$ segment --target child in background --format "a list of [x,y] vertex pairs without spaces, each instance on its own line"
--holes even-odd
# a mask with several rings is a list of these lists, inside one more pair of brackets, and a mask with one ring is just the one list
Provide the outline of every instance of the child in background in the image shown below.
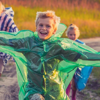
[[[14,13],[11,7],[7,8],[5,8],[3,4],[0,2],[0,31],[14,32],[17,32],[18,30],[17,26],[15,25],[13,20],[14,14]],[[3,69],[3,65],[4,67],[7,63],[7,61],[12,57],[10,55],[0,52],[0,76],[1,76]]]
[[79,43],[84,44],[86,44],[78,39],[80,35],[80,32],[78,27],[74,24],[70,24],[70,25],[67,30],[66,33],[66,34],[68,37],[70,39]]
[[[82,48],[81,44],[79,44],[69,39],[64,38],[60,38],[60,32],[57,33],[59,34],[56,33],[58,26],[60,22],[60,18],[56,16],[54,12],[52,11],[48,11],[44,12],[37,12],[36,21],[36,31],[38,32],[33,33],[32,31],[26,30],[19,31],[17,35],[15,36],[10,35],[9,34],[10,38],[9,40],[1,31],[0,33],[4,35],[0,35],[0,45],[6,45],[1,47],[9,51],[7,51],[10,55],[10,48],[12,53],[13,50],[14,55],[16,64],[18,69],[18,75],[21,73],[22,77],[17,81],[22,84],[20,84],[20,90],[19,94],[20,98],[19,100],[44,100],[68,100],[66,95],[65,92],[65,88],[66,88],[64,83],[67,77],[66,73],[71,71],[75,69],[80,64],[84,66],[90,64],[88,65],[92,65],[96,64],[96,66],[100,66],[100,63],[96,62],[97,60],[100,61],[100,54],[96,51],[86,46],[84,46],[85,49]],[[73,63],[73,66],[64,65],[60,66],[60,65],[62,61]],[[23,69],[26,65],[28,71],[22,70],[25,74],[26,75],[22,75],[21,70],[22,67]],[[27,74],[27,80],[23,79]],[[89,61],[87,64],[82,60]],[[16,37],[16,36],[22,34],[20,35],[24,37]],[[66,27],[61,32],[62,34],[66,28]],[[24,99],[22,98],[22,94],[24,94]],[[78,59],[79,59],[80,57],[81,63],[80,63]],[[91,54],[94,54],[92,58]],[[61,29],[64,27],[60,27]],[[7,33],[6,36],[8,36]],[[20,82],[23,81],[23,83]],[[25,36],[28,35],[30,36]],[[89,53],[90,55],[87,54]],[[95,60],[94,62],[92,61]]]
[[[69,96],[70,93],[71,85],[72,84],[72,100],[76,100],[76,91],[77,91],[77,87],[76,84],[78,83],[78,81],[81,81],[79,79],[81,77],[82,80],[83,76],[81,76],[80,71],[83,71],[84,69],[86,70],[85,68],[87,68],[87,67],[83,68],[83,70],[81,68],[79,68],[76,70],[75,74],[72,80],[68,86],[66,90],[66,94]],[[68,38],[72,40],[85,45],[86,44],[78,39],[80,35],[80,31],[79,31],[79,28],[75,24],[71,24],[68,28],[66,32],[66,34],[68,36]],[[88,66],[88,68],[90,68],[88,73],[86,74],[87,76],[84,78],[87,79],[87,80],[84,81],[84,79],[83,79],[83,83],[81,84],[82,85],[82,84],[86,84],[87,80],[88,80],[88,78],[86,78],[86,77],[89,77],[90,74],[92,70],[92,67],[90,67]],[[85,88],[85,86],[82,87],[83,90],[83,87]],[[88,70],[88,69],[87,69]],[[86,71],[85,71],[86,72]],[[80,74],[80,75],[79,75]],[[78,76],[77,75],[78,75]]]

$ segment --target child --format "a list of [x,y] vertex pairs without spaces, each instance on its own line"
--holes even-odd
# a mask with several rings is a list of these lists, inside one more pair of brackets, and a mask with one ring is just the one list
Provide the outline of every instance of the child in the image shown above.
[[[71,81],[66,90],[66,94],[69,96],[71,85],[72,84],[72,100],[76,100],[76,94],[77,88],[80,90],[82,90],[84,88],[85,88],[86,84],[87,81],[90,74],[92,70],[92,67],[89,67],[89,66],[82,69],[80,68],[77,69],[75,75],[74,74],[74,79],[72,79],[72,82]],[[66,32],[66,34],[68,37],[70,39],[79,43],[84,44],[86,44],[78,39],[78,38],[80,34],[78,27],[74,24],[71,24],[68,28]],[[76,86],[78,85],[77,84],[79,84],[80,78],[82,80],[83,78],[82,84],[81,82],[81,86],[82,89],[81,89]],[[83,73],[87,74],[85,76],[87,77],[83,77],[82,74],[82,73],[84,69],[86,70],[88,70]],[[83,83],[85,85],[82,87]],[[75,83],[76,82],[76,85]]]
[[[3,4],[0,2],[0,31],[14,32],[17,32],[18,30],[17,26],[15,25],[13,19],[14,13],[12,9],[13,8],[5,8]],[[3,65],[4,67],[7,63],[7,61],[12,57],[10,55],[0,52],[0,76],[1,76],[3,69]]]
[[66,34],[68,37],[70,39],[79,43],[84,44],[82,41],[78,40],[79,35],[80,37],[80,32],[78,28],[75,24],[70,24],[70,25],[67,30],[66,33]]
[[[60,38],[60,33],[63,33],[66,28],[66,26],[62,24],[59,25],[62,25],[58,27],[63,30],[57,30],[60,20],[60,18],[56,16],[54,12],[52,11],[47,11],[45,12],[39,12],[37,13],[36,22],[36,31],[38,32],[33,33],[32,31],[26,30],[19,31],[16,35],[9,34],[5,32],[0,32],[0,45],[4,45],[5,46],[0,46],[0,50],[13,56],[15,60],[17,68],[18,83],[20,87],[19,96],[19,100],[41,100],[41,98],[47,100],[67,100],[67,97],[65,93],[66,86],[64,84],[67,77],[66,73],[71,71],[75,69],[78,66],[91,65],[100,66],[100,54],[96,51],[92,49],[87,46],[80,46],[82,45],[71,40],[64,38]],[[74,64],[72,66],[64,64],[66,65],[61,64],[64,59],[65,63],[70,62],[70,64]]]

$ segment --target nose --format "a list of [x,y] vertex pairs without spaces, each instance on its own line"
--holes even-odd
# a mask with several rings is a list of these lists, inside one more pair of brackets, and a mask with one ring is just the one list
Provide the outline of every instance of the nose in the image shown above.
[[47,28],[44,26],[41,28],[45,30]]
[[72,35],[73,38],[76,36]]

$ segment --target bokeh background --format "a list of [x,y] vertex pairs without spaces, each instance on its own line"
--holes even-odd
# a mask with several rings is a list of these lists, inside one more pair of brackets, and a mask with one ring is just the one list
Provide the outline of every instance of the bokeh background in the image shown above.
[[[72,23],[77,25],[79,28],[81,33],[80,38],[85,38],[96,37],[100,36],[100,0],[1,0],[6,7],[7,7],[11,6],[13,9],[15,13],[14,20],[16,24],[20,30],[24,29],[28,29],[34,31],[35,31],[35,22],[36,12],[38,11],[42,11],[51,10],[55,11],[56,15],[60,17],[61,19],[61,23],[63,23],[67,25],[68,26]],[[65,37],[65,34],[63,34],[63,37]]]

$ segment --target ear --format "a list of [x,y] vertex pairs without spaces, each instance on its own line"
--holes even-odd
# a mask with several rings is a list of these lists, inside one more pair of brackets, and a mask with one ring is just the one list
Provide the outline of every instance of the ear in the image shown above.
[[55,29],[53,33],[54,35],[56,33],[57,29]]

